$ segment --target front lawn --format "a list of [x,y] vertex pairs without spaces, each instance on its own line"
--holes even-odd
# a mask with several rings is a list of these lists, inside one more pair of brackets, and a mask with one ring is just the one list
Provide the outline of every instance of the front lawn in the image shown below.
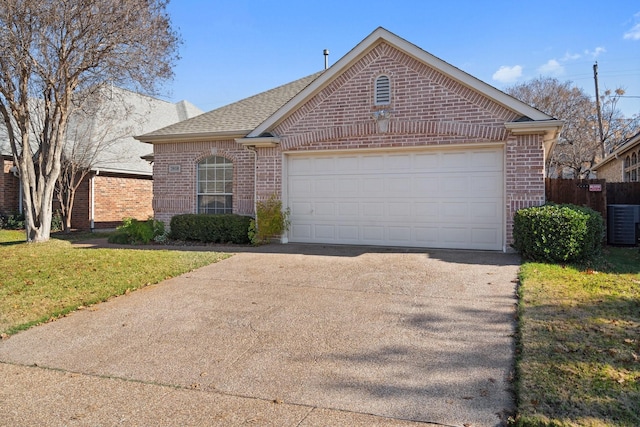
[[521,268],[520,287],[518,366],[518,426],[640,426],[640,254],[637,248],[608,248],[591,268],[534,263],[524,263]]
[[54,238],[47,242],[38,244],[26,244],[24,231],[0,230],[0,334],[8,335],[68,313],[81,307],[91,305],[163,280],[227,258],[227,254],[212,252],[189,252],[166,250],[141,250],[141,246],[130,249],[84,249],[72,247],[71,242]]

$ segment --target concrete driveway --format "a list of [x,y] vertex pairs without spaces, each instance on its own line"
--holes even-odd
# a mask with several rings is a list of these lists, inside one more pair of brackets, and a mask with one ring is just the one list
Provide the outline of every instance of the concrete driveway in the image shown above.
[[500,426],[513,409],[511,386],[516,278],[519,260],[514,254],[464,251],[425,251],[304,245],[274,245],[239,253],[226,260],[31,329],[0,342],[0,425],[269,425],[280,426],[373,425],[406,426],[428,423],[450,426]]

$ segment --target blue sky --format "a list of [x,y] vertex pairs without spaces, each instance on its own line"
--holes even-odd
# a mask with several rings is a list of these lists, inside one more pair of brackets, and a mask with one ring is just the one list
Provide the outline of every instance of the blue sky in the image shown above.
[[324,67],[323,49],[330,49],[330,64],[334,63],[379,26],[386,29],[470,74],[500,89],[541,76],[554,76],[562,81],[569,80],[594,95],[593,63],[598,61],[600,90],[624,87],[627,95],[619,105],[627,116],[640,113],[640,3],[636,0],[584,1],[576,2],[563,0],[526,2],[504,1],[359,0],[289,1],[236,0],[232,1],[190,0],[172,0],[167,8],[173,24],[183,40],[174,80],[166,86],[167,99],[174,101],[185,99],[207,111],[311,74]]

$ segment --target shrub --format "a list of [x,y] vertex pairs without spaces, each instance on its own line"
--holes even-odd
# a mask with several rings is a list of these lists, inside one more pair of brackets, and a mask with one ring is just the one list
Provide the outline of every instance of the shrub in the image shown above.
[[199,241],[205,243],[227,243],[244,244],[249,243],[248,233],[249,225],[251,218],[244,216],[233,214],[184,214],[173,216],[170,223],[170,232],[169,237],[174,240],[195,241]]
[[52,217],[51,226],[51,230],[52,232],[61,231],[63,228],[63,222],[62,217],[60,211],[56,210],[53,215]]
[[513,237],[514,241],[513,246],[525,259],[544,262],[581,262],[588,261],[600,252],[604,235],[604,222],[602,216],[597,212],[589,208],[566,204],[562,205],[549,204],[544,206],[522,209],[516,212],[514,219]]
[[259,201],[256,203],[257,215],[257,220],[252,220],[249,229],[249,238],[253,244],[261,244],[267,242],[269,238],[273,238],[280,237],[289,227],[290,223],[289,219],[290,209],[282,210],[282,203],[274,193],[265,201]]
[[7,215],[0,215],[0,229],[15,230],[21,230],[25,228],[25,218],[23,214],[11,214]]
[[141,221],[131,218],[125,218],[122,225],[117,227],[117,231],[108,238],[109,243],[128,244],[147,244],[158,236],[164,235],[164,224],[161,222],[151,218],[146,221]]

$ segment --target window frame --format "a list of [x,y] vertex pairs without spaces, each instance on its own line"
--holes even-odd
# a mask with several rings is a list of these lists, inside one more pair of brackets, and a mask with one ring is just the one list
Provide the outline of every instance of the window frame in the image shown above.
[[[201,214],[229,214],[233,213],[233,184],[234,166],[232,160],[220,155],[212,155],[199,160],[196,165],[196,213]],[[216,207],[210,208],[206,206],[212,203],[217,204],[222,203],[222,208]],[[204,198],[210,199],[205,203]],[[202,174],[206,175],[203,180]]]
[[640,182],[640,150],[633,152],[625,157],[623,165],[623,170],[624,182]]

